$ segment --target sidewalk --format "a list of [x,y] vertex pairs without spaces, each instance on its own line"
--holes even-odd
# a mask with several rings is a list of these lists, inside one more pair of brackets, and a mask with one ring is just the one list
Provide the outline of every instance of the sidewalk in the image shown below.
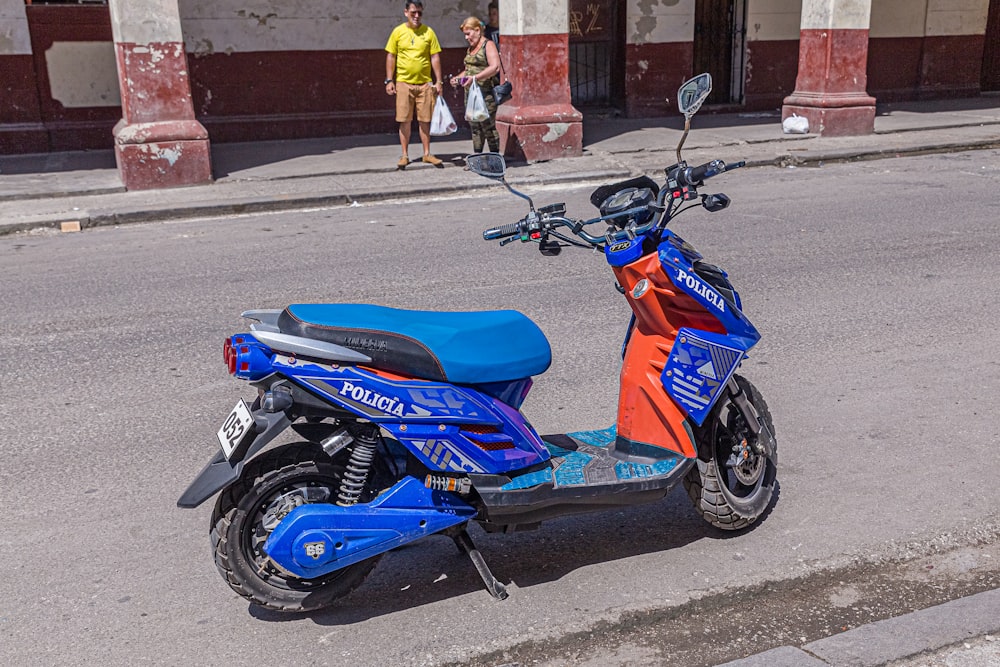
[[[442,169],[416,162],[402,172],[395,169],[400,152],[395,134],[211,145],[215,184],[165,190],[126,192],[119,179],[112,150],[0,157],[0,234],[78,222],[82,228],[111,224],[337,205],[400,198],[423,197],[494,187],[494,183],[461,170],[465,154],[472,149],[468,131],[432,141],[432,151],[446,162]],[[1000,147],[1000,96],[879,106],[874,135],[836,138],[783,134],[778,113],[698,114],[684,148],[684,158],[694,165],[717,157],[727,161],[746,160],[748,166],[793,165]],[[607,181],[644,173],[657,175],[675,160],[675,148],[683,130],[682,118],[632,119],[589,117],[584,122],[584,156],[540,163],[511,165],[507,179],[513,184],[579,183]],[[419,143],[411,143],[412,155],[419,155]]]
[[1000,589],[995,589],[901,616],[869,624],[798,647],[784,646],[723,665],[718,667],[873,667],[887,665],[894,667],[928,667],[932,666],[965,667],[996,667],[1000,662]]

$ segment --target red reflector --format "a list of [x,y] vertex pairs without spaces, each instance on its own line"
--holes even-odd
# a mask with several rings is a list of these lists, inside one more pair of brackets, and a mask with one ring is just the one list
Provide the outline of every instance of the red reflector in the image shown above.
[[236,353],[234,347],[233,349],[231,338],[226,338],[224,345],[224,361],[230,374],[235,373],[235,361]]

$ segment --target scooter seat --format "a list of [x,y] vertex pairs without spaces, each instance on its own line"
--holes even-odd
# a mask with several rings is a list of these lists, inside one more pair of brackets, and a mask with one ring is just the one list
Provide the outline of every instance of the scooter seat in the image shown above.
[[548,341],[537,325],[525,315],[513,310],[460,312],[414,311],[364,304],[295,304],[287,307],[279,316],[277,322],[280,332],[329,342],[355,350],[372,358],[374,368],[416,377],[459,384],[479,384],[519,380],[543,373],[551,364],[551,351]]

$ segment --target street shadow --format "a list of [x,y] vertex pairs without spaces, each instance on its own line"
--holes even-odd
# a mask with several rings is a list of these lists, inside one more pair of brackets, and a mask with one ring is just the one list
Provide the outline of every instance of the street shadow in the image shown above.
[[1000,95],[988,95],[979,97],[901,102],[876,102],[876,115],[888,115],[894,112],[904,112],[918,114],[929,114],[983,110],[993,110],[1000,109]]
[[333,156],[352,149],[378,147],[389,147],[398,145],[399,139],[396,133],[295,139],[291,140],[271,140],[224,143],[212,142],[211,149],[213,176],[217,179],[260,166],[290,161],[313,156]]
[[100,170],[117,169],[113,148],[100,150],[72,151],[0,156],[0,174],[9,175],[15,175]]
[[[495,576],[507,586],[514,585],[518,590],[508,591],[515,597],[520,590],[559,580],[580,569],[591,565],[612,563],[647,554],[671,551],[701,540],[731,539],[747,532],[734,533],[713,528],[694,512],[682,487],[677,487],[664,499],[655,503],[556,519],[544,523],[537,530],[505,534],[488,534],[476,525],[470,525],[470,535]],[[282,614],[250,604],[248,612],[253,617],[270,623],[308,619],[320,626],[345,626],[469,594],[490,598],[470,559],[458,550],[450,538],[433,536],[424,540],[398,548],[384,556],[368,580],[333,607],[310,613]],[[774,503],[764,516],[772,512],[780,490],[776,486]],[[761,524],[759,520],[749,531]]]
[[[585,116],[583,122],[583,147],[630,133],[661,129],[684,132],[684,117],[680,115],[650,118],[622,118],[607,114],[597,114],[591,117]],[[706,107],[692,120],[692,131],[739,127],[747,127],[780,124],[781,118],[780,110],[755,112],[727,113],[712,113],[711,108]]]
[[[398,133],[394,131],[379,134],[225,143],[212,143],[211,148],[213,176],[216,180],[235,176],[273,178],[273,174],[278,173],[285,177],[304,176],[384,170],[393,171],[400,153]],[[471,133],[469,129],[460,127],[455,133],[446,137],[431,137],[431,152],[446,162],[454,162],[457,155],[463,158],[471,149]],[[418,132],[414,126],[410,144],[410,155],[418,161],[421,151]],[[457,151],[459,142],[468,144],[468,152]]]

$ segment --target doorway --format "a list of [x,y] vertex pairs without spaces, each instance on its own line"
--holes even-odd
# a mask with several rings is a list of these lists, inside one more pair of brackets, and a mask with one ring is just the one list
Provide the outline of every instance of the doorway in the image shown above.
[[746,62],[746,0],[696,0],[693,66],[692,76],[706,71],[712,76],[713,90],[705,103],[720,105],[743,103]]
[[569,74],[572,105],[578,108],[622,109],[624,104],[624,34],[625,0],[569,0]]

